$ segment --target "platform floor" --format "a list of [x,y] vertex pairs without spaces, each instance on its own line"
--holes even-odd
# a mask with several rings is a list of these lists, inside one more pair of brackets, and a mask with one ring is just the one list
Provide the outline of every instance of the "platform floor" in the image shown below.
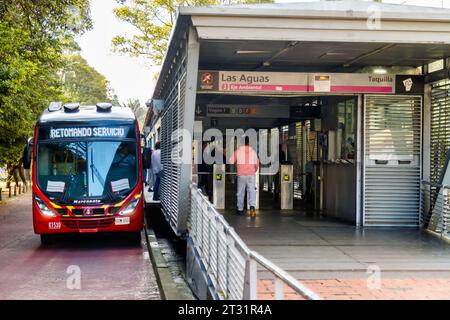
[[149,205],[159,205],[160,203],[160,201],[158,199],[157,201],[153,200],[153,191],[149,191],[149,186],[145,186],[145,184],[143,189],[144,193],[144,201],[146,206]]
[[[281,211],[275,208],[275,202],[267,195],[262,195],[261,210],[257,210],[257,218],[236,215],[234,205],[229,205],[231,209],[222,211],[226,219],[235,229],[248,246],[266,257],[285,270],[301,279],[354,278],[367,277],[367,267],[374,266],[379,267],[385,276],[391,275],[395,278],[410,277],[419,278],[424,277],[428,278],[434,274],[441,278],[450,278],[450,245],[427,232],[416,229],[392,229],[358,228],[349,224],[312,214],[308,214],[303,210]],[[235,200],[228,198],[232,204]]]

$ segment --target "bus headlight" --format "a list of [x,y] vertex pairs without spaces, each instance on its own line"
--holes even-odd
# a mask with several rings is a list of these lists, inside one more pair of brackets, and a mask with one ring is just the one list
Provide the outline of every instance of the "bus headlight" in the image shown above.
[[140,199],[141,198],[136,198],[138,199],[133,199],[128,203],[124,209],[119,212],[119,215],[129,215],[133,214],[135,210],[139,203]]
[[49,217],[56,217],[56,215],[53,210],[50,209],[45,203],[45,202],[36,195],[35,194],[34,199],[42,215]]

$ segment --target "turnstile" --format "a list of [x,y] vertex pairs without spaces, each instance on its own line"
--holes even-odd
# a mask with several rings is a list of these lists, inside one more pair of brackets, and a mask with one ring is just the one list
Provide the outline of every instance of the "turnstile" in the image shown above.
[[[293,210],[293,196],[294,192],[293,177],[293,165],[281,165],[280,168],[280,208],[283,210]],[[224,164],[214,164],[213,169],[213,204],[216,209],[225,209],[226,175],[226,168]],[[256,204],[255,209],[259,209],[260,195],[259,180],[259,170],[256,176]],[[250,209],[249,205],[247,200],[247,209]]]
[[[225,209],[225,202],[226,196],[225,198],[226,188],[226,169],[225,164],[214,164],[213,169],[213,204],[216,209]],[[256,175],[256,204],[255,209],[259,209],[259,197],[260,199],[259,190],[259,169]],[[237,188],[237,182],[233,183],[233,188]],[[249,204],[247,200],[247,209],[251,209],[250,208]],[[235,172],[230,174],[235,175]],[[247,195],[248,198],[248,192]]]
[[294,191],[293,186],[293,165],[280,165],[280,197],[281,205],[280,203],[281,210],[293,210],[293,195]]
[[[255,182],[256,192],[255,209],[257,210],[259,209],[260,191],[260,177],[259,173],[260,171],[258,168],[258,170],[256,173]],[[247,208],[249,211],[250,207],[249,202],[247,200]],[[247,198],[248,196],[248,191],[247,193]]]
[[225,164],[214,164],[213,169],[213,204],[216,209],[225,209],[225,173],[226,175],[225,168]]

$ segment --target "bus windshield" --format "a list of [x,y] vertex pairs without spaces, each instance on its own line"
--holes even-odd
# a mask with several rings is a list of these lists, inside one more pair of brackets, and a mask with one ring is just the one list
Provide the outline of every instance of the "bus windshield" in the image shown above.
[[136,142],[120,141],[76,141],[74,142],[63,142],[39,143],[37,151],[37,180],[39,188],[51,199],[63,203],[72,203],[78,199],[92,198],[101,199],[101,203],[112,203],[125,197],[136,185],[138,178],[138,165],[137,146]]

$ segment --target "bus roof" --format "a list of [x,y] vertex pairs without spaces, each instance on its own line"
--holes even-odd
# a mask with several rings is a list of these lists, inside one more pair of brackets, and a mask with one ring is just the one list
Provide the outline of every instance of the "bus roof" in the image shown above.
[[86,121],[107,120],[114,120],[135,121],[136,119],[134,114],[130,108],[124,107],[112,107],[110,112],[105,112],[97,111],[97,106],[80,106],[78,111],[74,112],[67,112],[62,108],[57,111],[50,111],[46,109],[41,116],[38,121],[39,124],[43,123],[60,122]]

